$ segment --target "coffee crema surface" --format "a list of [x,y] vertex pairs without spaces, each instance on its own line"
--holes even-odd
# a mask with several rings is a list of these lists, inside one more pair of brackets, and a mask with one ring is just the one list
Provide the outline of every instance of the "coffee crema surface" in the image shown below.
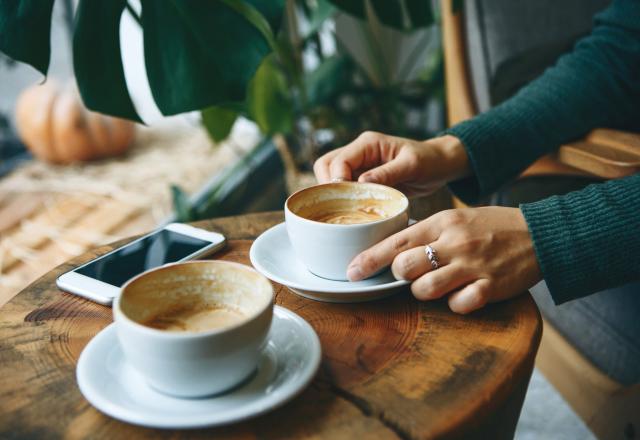
[[271,283],[252,269],[233,263],[214,265],[203,261],[170,265],[150,271],[147,275],[134,281],[124,289],[120,299],[120,308],[128,318],[142,325],[158,330],[173,332],[193,332],[198,333],[229,328],[250,319],[271,303],[272,293]]
[[195,304],[187,305],[179,303],[164,310],[158,315],[150,317],[140,324],[160,330],[175,331],[201,332],[219,328],[229,327],[244,321],[248,316],[241,311],[227,306],[214,304],[210,305],[206,304]]
[[358,224],[378,221],[395,215],[396,208],[390,205],[389,200],[381,200],[370,198],[365,199],[343,199],[325,200],[309,206],[304,206],[298,210],[297,214],[302,217],[311,220],[325,223],[338,224]]
[[345,225],[371,223],[394,217],[405,210],[408,204],[406,197],[398,190],[381,185],[368,183],[339,182],[337,183],[322,184],[304,189],[291,196],[286,203],[290,211],[296,215],[305,219],[324,223]]

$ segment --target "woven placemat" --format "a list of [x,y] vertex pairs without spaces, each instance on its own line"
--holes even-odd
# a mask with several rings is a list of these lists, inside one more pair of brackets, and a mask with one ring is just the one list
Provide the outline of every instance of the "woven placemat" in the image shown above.
[[50,192],[79,195],[86,194],[108,197],[144,207],[153,211],[158,221],[171,211],[170,184],[177,184],[188,193],[195,191],[214,175],[237,160],[257,142],[257,132],[245,124],[234,131],[228,140],[215,146],[201,126],[178,121],[154,128],[139,127],[134,145],[126,155],[116,158],[66,166],[51,165],[38,161],[31,161],[23,165],[0,181],[0,193]]
[[[260,135],[253,125],[241,121],[234,129],[228,140],[217,145],[213,143],[200,125],[181,118],[176,118],[154,127],[138,127],[135,143],[126,155],[117,158],[59,167],[34,160],[24,164],[0,180],[0,214],[13,212],[14,222],[5,222],[4,230],[0,230],[0,305],[38,276],[70,257],[81,253],[90,247],[110,242],[154,227],[172,212],[170,185],[177,184],[188,194],[195,192],[224,169],[234,164],[259,141]],[[18,206],[34,205],[20,216],[7,200]],[[127,224],[137,220],[135,227]]]

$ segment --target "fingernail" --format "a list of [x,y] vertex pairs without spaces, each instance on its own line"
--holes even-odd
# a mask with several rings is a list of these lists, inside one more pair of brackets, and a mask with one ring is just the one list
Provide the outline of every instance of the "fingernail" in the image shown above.
[[397,274],[392,266],[391,270],[392,274],[396,280],[401,281],[408,281],[405,278]]
[[[456,296],[453,305],[452,309],[455,309],[456,312],[462,314],[467,314],[481,307],[478,297],[470,292],[464,292],[461,294]],[[451,301],[450,306],[451,308]]]
[[358,281],[362,279],[363,275],[361,269],[357,266],[352,266],[347,269],[347,278],[351,281]]

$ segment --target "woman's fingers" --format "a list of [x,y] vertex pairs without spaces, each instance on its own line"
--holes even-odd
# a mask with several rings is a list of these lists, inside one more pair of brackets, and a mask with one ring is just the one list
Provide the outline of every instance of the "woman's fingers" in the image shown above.
[[373,167],[378,167],[382,162],[380,142],[384,135],[371,132],[365,132],[351,143],[341,149],[339,154],[332,159],[330,166],[330,171],[331,179],[354,180],[356,171],[365,171]]
[[[358,144],[354,142],[345,147],[334,150],[326,154],[317,160],[314,164],[314,172],[319,183],[325,183],[337,180],[353,180],[355,172],[364,166],[367,159],[367,155],[372,155],[366,150],[370,147],[368,145]],[[378,165],[375,162],[373,166]]]
[[393,186],[400,182],[405,180],[409,177],[410,165],[398,157],[390,161],[372,169],[360,175],[358,182],[367,182],[376,183]]
[[490,296],[490,282],[486,279],[479,279],[460,290],[454,293],[448,298],[448,302],[450,309],[454,312],[462,314],[466,314],[481,308],[487,303]]
[[389,266],[398,254],[412,248],[419,246],[424,243],[430,243],[436,240],[440,233],[437,216],[432,216],[389,237],[356,256],[347,269],[347,277],[352,281],[357,281],[368,277],[385,267]]
[[[369,131],[363,133],[350,143],[321,157],[314,165],[314,171],[318,180],[322,183],[334,180],[354,180],[359,175],[386,162],[391,161],[395,155],[398,139],[378,133]],[[383,170],[381,178],[391,171]],[[394,170],[394,175],[398,175]],[[379,182],[390,184],[386,182]]]
[[343,148],[338,155],[333,158],[329,167],[330,180],[353,180],[353,171],[358,169],[360,167],[363,160],[364,151],[354,149],[350,150],[347,148]]
[[461,264],[451,264],[428,272],[414,281],[411,285],[411,290],[414,296],[420,300],[431,300],[439,298],[454,290],[459,288],[473,279],[473,274]]
[[313,168],[315,176],[319,183],[327,183],[331,181],[330,168],[330,164],[333,158],[338,154],[339,154],[339,150],[334,150],[327,153],[315,161]]
[[[426,246],[422,245],[400,253],[395,257],[391,266],[392,273],[396,279],[412,281],[432,270],[432,262],[427,258]],[[437,241],[430,244],[436,250],[438,265],[443,266],[447,265],[451,260],[446,248],[443,244]]]
[[427,258],[425,251],[425,246],[419,246],[402,252],[395,257],[391,266],[391,270],[394,276],[398,280],[403,280],[412,281],[431,270],[431,265]]

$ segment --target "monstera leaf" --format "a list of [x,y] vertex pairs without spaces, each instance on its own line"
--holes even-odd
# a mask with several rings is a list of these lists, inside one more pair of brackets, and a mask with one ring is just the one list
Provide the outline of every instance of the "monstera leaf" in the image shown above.
[[51,16],[54,0],[0,0],[0,50],[15,60],[27,63],[45,75],[50,61],[50,42]]
[[408,31],[431,25],[434,21],[434,16],[430,0],[329,0],[335,5],[341,9],[361,19],[366,19],[367,14],[366,7],[367,1],[369,1],[378,19],[384,24],[397,29]]
[[108,2],[96,1],[81,1],[78,6],[76,28],[74,33],[73,50],[74,69],[77,83],[85,105],[92,110],[133,120],[140,121],[127,89],[120,49],[119,26],[121,16],[127,0],[109,0]]
[[[274,35],[280,30],[286,1],[294,2],[308,14],[308,25],[301,36],[303,42],[313,39],[321,25],[334,11],[334,6],[366,20],[370,8],[381,22],[402,30],[410,30],[433,23],[433,12],[429,0],[182,0],[140,0],[141,14],[137,17],[143,32],[146,71],[154,100],[163,114],[168,115],[203,109],[203,121],[213,139],[220,140],[228,134],[237,115],[242,114],[253,118],[265,133],[288,132],[293,126],[294,96],[308,94],[310,104],[326,101],[337,92],[333,81],[340,81],[344,73],[344,59],[330,58],[308,76],[308,83],[291,81],[301,73],[282,73],[282,67],[291,65],[285,59],[265,61],[279,44]],[[73,45],[74,70],[80,91],[87,107],[95,111],[129,119],[140,120],[127,88],[120,50],[119,28],[123,11],[130,10],[126,0],[78,0]],[[54,0],[0,0],[0,50],[13,59],[28,63],[46,76],[50,57],[51,14]],[[291,91],[292,86],[299,88],[297,95]],[[307,107],[298,104],[296,108],[303,111]]]
[[[245,100],[248,84],[266,56],[272,51],[273,34],[279,31],[286,0],[142,0],[141,23],[144,37],[145,63],[153,97],[162,113],[167,115],[202,109],[219,104]],[[139,120],[126,87],[120,52],[119,29],[120,18],[126,5],[126,0],[79,0],[73,46],[74,67],[80,91],[87,106],[92,110],[124,118]],[[50,56],[50,25],[53,0],[0,0],[0,50],[15,59],[28,63],[46,75]]]
[[144,33],[145,59],[149,81],[154,98],[163,114],[174,114],[227,102],[244,101],[247,86],[263,59],[271,50],[265,35],[242,15],[222,1],[201,0],[173,1],[142,0],[142,22]]

